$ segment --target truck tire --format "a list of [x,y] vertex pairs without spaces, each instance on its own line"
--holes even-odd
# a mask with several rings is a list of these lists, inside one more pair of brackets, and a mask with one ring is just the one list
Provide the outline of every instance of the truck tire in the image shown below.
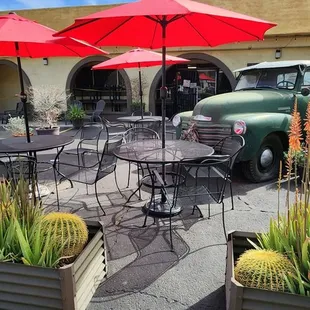
[[283,146],[281,141],[279,137],[275,134],[271,134],[264,139],[255,157],[251,160],[243,163],[243,172],[246,178],[255,183],[266,181],[277,178],[279,173],[280,162],[283,157]]

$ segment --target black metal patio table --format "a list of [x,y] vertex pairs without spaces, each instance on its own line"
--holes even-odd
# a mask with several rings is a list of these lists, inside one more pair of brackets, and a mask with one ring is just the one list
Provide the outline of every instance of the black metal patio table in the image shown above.
[[53,135],[39,135],[37,136],[31,136],[31,141],[32,142],[28,143],[25,137],[14,137],[0,140],[0,153],[12,154],[25,153],[34,153],[53,149],[57,148],[61,148],[61,152],[65,145],[67,145],[73,142],[74,140],[71,136]]
[[[59,135],[39,135],[35,136],[31,136],[31,142],[29,143],[27,142],[26,137],[15,137],[3,139],[0,140],[0,154],[11,155],[27,153],[31,155],[36,159],[38,155],[35,153],[53,149],[57,149],[57,154],[52,164],[49,169],[55,166],[59,157],[65,146],[73,142],[74,138],[69,136]],[[42,191],[43,186],[40,186]],[[47,188],[44,190],[48,192]]]
[[[191,159],[200,158],[214,154],[214,150],[212,147],[199,143],[180,140],[166,141],[166,147],[162,149],[162,144],[161,140],[151,140],[145,140],[135,141],[121,145],[114,153],[120,159],[125,161],[134,162],[138,164],[152,165],[161,165],[176,164],[185,159]],[[160,195],[153,200],[154,202],[151,207],[149,205],[149,201],[144,208],[148,208],[150,207],[150,214],[161,216],[170,214],[170,207],[163,198],[163,195]],[[181,206],[176,206],[171,213],[172,215],[178,214],[181,210]]]
[[[143,121],[147,122],[151,122],[154,121],[154,122],[158,121],[162,121],[162,116],[144,116],[143,118],[140,116],[126,116],[122,117],[118,117],[117,120],[123,123],[128,123],[132,124],[137,122],[139,121],[143,122]],[[168,120],[167,116],[166,119],[167,120]]]

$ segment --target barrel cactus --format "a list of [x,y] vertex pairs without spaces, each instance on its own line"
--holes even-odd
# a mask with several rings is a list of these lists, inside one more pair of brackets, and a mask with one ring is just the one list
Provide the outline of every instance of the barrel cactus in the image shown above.
[[271,250],[257,249],[251,249],[242,254],[239,258],[235,268],[235,277],[238,282],[247,287],[263,289],[275,291],[289,291],[284,276],[295,271],[291,262],[282,254]]
[[62,252],[62,256],[77,256],[83,249],[88,239],[88,232],[87,227],[83,219],[77,215],[68,213],[53,212],[46,215],[43,219],[42,223],[42,227],[45,232],[50,235],[52,242],[55,242],[61,246],[63,246]]

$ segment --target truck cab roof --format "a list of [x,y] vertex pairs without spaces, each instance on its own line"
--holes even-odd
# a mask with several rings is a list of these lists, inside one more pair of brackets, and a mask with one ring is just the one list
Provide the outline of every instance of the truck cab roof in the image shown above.
[[289,61],[281,61],[267,62],[263,62],[250,66],[234,70],[234,72],[240,72],[255,69],[259,69],[276,68],[280,68],[297,66],[301,66],[305,67],[310,66],[310,60],[291,60]]

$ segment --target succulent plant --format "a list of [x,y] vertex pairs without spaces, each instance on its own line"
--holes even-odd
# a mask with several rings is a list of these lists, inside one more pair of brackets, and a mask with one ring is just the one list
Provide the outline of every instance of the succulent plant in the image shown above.
[[43,218],[42,227],[46,234],[51,232],[51,237],[53,241],[63,247],[62,252],[62,256],[66,257],[77,256],[83,249],[88,239],[88,232],[87,227],[83,219],[77,215],[68,213],[53,212],[48,214]]
[[285,276],[291,273],[294,273],[294,268],[291,262],[283,254],[270,250],[264,250],[252,249],[243,253],[239,258],[235,268],[235,277],[238,282],[247,287],[257,288],[275,291],[288,291],[287,283],[285,280]]

